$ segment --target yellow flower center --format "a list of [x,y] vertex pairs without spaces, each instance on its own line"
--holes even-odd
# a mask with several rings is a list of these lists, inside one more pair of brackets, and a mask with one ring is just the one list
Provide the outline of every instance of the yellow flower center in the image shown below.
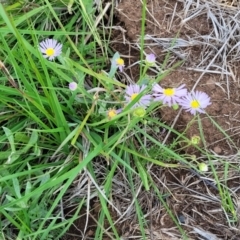
[[117,66],[118,65],[123,66],[124,64],[124,60],[120,58],[116,59]]
[[191,107],[195,109],[200,107],[200,103],[196,100],[192,100],[190,104]]
[[115,117],[117,114],[116,110],[114,109],[112,109],[108,111],[108,117],[111,118]]
[[133,100],[137,97],[138,93],[133,93],[131,96],[131,100]]
[[163,94],[166,96],[173,96],[175,93],[175,89],[171,88],[168,88],[163,90]]
[[48,48],[47,50],[46,48],[46,55],[49,56],[53,56],[55,52],[56,51],[52,48]]

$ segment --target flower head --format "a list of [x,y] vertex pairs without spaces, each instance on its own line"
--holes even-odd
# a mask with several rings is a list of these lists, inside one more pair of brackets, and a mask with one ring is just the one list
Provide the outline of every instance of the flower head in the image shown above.
[[121,109],[116,110],[115,108],[111,108],[107,111],[107,115],[109,119],[111,119],[121,112],[123,110]]
[[184,97],[183,97],[179,103],[183,108],[184,109],[194,115],[198,112],[201,113],[205,113],[204,109],[211,104],[210,99],[210,98],[206,93],[199,91],[195,91],[197,92],[187,93],[188,94]]
[[191,144],[196,145],[200,144],[201,139],[200,136],[194,135],[191,137]]
[[115,109],[109,109],[107,113],[108,118],[111,119],[117,115],[117,113]]
[[208,165],[203,162],[201,163],[200,164],[199,162],[198,167],[201,172],[204,172],[208,171]]
[[118,58],[114,61],[117,61],[115,62],[117,67],[118,67],[121,72],[123,72],[123,69],[125,65],[124,64],[124,60],[122,58]]
[[[135,99],[146,87],[145,85],[140,86],[136,84],[133,84],[128,86],[127,85],[125,98],[127,102],[128,103],[129,103]],[[146,94],[148,95],[143,95],[133,106],[133,108],[140,107],[147,108],[145,107],[149,106],[152,99],[151,95]]]
[[52,39],[47,39],[41,42],[40,42],[39,46],[40,50],[42,53],[44,58],[48,58],[49,60],[53,60],[53,59],[61,54],[62,48],[62,44],[58,43],[56,40]]
[[146,110],[142,107],[136,107],[138,108],[134,109],[133,115],[136,117],[140,117],[141,118],[145,116],[146,112]]
[[76,82],[72,82],[70,83],[69,84],[69,88],[71,91],[75,91],[76,90],[78,85],[77,84]]
[[147,54],[146,57],[145,61],[147,61],[145,62],[151,65],[154,64],[156,60],[156,56],[155,55],[151,53],[152,54]]
[[162,101],[164,105],[165,104],[168,104],[168,106],[177,105],[175,104],[179,103],[181,97],[185,96],[187,93],[187,89],[183,88],[185,87],[185,84],[182,85],[177,88],[162,88],[160,85],[156,84],[153,87],[152,92],[153,90],[153,96],[155,97],[155,101]]

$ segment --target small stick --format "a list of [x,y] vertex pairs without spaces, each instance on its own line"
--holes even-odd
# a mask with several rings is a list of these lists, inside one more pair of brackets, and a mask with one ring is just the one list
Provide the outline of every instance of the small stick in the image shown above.
[[4,74],[7,78],[10,83],[13,87],[18,89],[18,85],[17,84],[13,78],[4,64],[0,59],[0,68]]

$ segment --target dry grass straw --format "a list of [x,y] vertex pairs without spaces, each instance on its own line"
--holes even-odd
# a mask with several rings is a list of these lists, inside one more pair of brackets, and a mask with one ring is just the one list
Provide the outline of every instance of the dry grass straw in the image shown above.
[[[148,35],[145,36],[145,40],[150,40],[153,42],[150,46],[159,46],[163,48],[165,52],[171,51],[178,58],[183,60],[187,63],[188,69],[204,73],[214,73],[219,74],[222,76],[231,76],[234,78],[232,69],[232,65],[239,60],[240,46],[240,13],[237,7],[233,7],[229,5],[220,4],[219,1],[207,0],[179,0],[176,4],[173,10],[172,18],[181,18],[180,28],[184,26],[186,29],[189,22],[200,17],[206,18],[209,24],[211,31],[206,35],[202,35],[196,30],[195,36],[187,36],[184,38],[160,38]],[[192,62],[191,49],[194,47],[199,48],[201,52],[199,57],[195,58],[196,60]],[[176,6],[181,2],[184,6],[181,12],[176,12]],[[197,81],[194,87],[195,88],[199,82],[202,76]],[[170,22],[172,27],[172,20]]]

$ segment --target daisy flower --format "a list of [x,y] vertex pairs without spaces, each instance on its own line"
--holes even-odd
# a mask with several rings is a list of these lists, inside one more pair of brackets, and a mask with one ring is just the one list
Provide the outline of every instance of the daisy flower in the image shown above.
[[[146,87],[145,85],[140,86],[136,84],[132,84],[128,86],[127,85],[126,91],[125,98],[127,102],[128,103],[129,103],[135,99]],[[133,106],[133,108],[140,107],[147,108],[145,107],[149,106],[152,99],[152,96],[150,95],[143,95]]]
[[115,108],[111,108],[107,111],[107,115],[109,119],[111,119],[121,112],[123,110],[121,109],[116,110]]
[[151,53],[152,54],[147,54],[145,59],[146,63],[150,64],[151,65],[155,63],[156,57],[155,55]]
[[210,99],[210,98],[206,93],[199,91],[195,91],[197,92],[187,93],[188,94],[184,97],[183,97],[179,103],[183,108],[184,109],[194,115],[198,112],[201,113],[205,113],[204,109],[211,104]]
[[78,85],[77,84],[76,82],[72,82],[70,83],[69,84],[69,88],[71,91],[75,91],[76,90]]
[[39,46],[40,50],[42,53],[44,58],[48,58],[49,60],[53,60],[53,59],[61,54],[62,48],[62,44],[58,43],[56,40],[52,39],[47,39],[41,42],[40,42]]
[[160,85],[156,84],[153,87],[152,92],[153,90],[153,96],[156,98],[153,100],[157,101],[161,101],[164,103],[162,104],[167,104],[169,107],[178,103],[179,103],[181,97],[185,96],[187,93],[187,89],[183,88],[185,87],[185,84],[182,85],[177,88],[162,88]]
[[117,67],[119,68],[120,72],[123,72],[123,69],[125,65],[124,64],[124,60],[122,58],[118,58],[114,61],[117,61],[115,62]]

